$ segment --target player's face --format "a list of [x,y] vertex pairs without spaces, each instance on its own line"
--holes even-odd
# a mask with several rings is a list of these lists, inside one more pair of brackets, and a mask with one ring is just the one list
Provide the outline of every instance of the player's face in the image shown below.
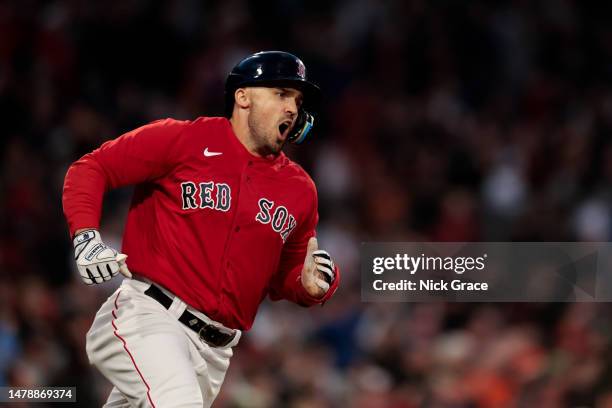
[[251,136],[258,152],[263,156],[271,154],[275,155],[279,154],[287,140],[288,135],[296,120],[303,97],[301,91],[291,88],[249,87],[250,109],[248,119],[248,124]]

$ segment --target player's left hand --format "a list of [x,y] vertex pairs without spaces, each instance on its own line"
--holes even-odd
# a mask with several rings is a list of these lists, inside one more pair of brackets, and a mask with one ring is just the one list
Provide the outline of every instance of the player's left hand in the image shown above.
[[94,229],[80,230],[75,236],[73,242],[75,250],[75,259],[78,270],[84,282],[89,285],[102,283],[111,279],[119,272],[128,278],[132,277],[131,273],[127,267],[126,262],[127,255],[119,253],[114,249],[104,244],[98,231]]
[[318,243],[316,237],[311,237],[308,243],[306,256],[301,275],[301,281],[303,286],[310,295],[317,298],[323,297],[327,292],[335,279],[335,265],[328,252],[323,250],[318,249]]

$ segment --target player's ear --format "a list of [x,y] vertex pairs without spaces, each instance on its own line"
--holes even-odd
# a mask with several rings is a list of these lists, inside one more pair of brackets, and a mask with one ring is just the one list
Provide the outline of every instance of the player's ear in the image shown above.
[[236,105],[242,109],[246,109],[250,107],[250,96],[247,89],[245,88],[239,88],[235,90],[234,96]]

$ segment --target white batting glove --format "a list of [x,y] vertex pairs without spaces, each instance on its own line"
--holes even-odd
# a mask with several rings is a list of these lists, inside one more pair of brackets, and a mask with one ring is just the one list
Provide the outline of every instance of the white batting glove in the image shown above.
[[109,280],[119,272],[129,278],[133,277],[132,276],[125,262],[127,255],[118,253],[117,251],[103,243],[99,232],[93,229],[80,232],[74,237],[73,242],[75,250],[75,258],[78,270],[84,282],[89,285],[101,283]]
[[329,289],[335,278],[335,266],[331,257],[327,251],[318,249],[317,239],[313,237],[309,240],[308,244],[306,257],[302,273],[302,284],[309,294],[316,297],[322,297]]
[[335,279],[335,265],[328,252],[324,250],[317,250],[312,253],[318,272],[319,270],[322,274],[323,281],[319,276],[316,281],[316,284],[326,292],[330,289],[329,288]]

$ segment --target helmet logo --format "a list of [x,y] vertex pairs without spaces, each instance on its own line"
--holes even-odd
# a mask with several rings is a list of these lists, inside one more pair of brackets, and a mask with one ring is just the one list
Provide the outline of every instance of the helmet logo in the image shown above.
[[305,65],[301,62],[303,61],[298,60],[298,64],[297,71],[298,76],[304,79],[305,79],[306,71]]
[[262,75],[263,73],[262,67],[260,65],[258,68],[257,66],[256,73],[256,77],[258,77]]

